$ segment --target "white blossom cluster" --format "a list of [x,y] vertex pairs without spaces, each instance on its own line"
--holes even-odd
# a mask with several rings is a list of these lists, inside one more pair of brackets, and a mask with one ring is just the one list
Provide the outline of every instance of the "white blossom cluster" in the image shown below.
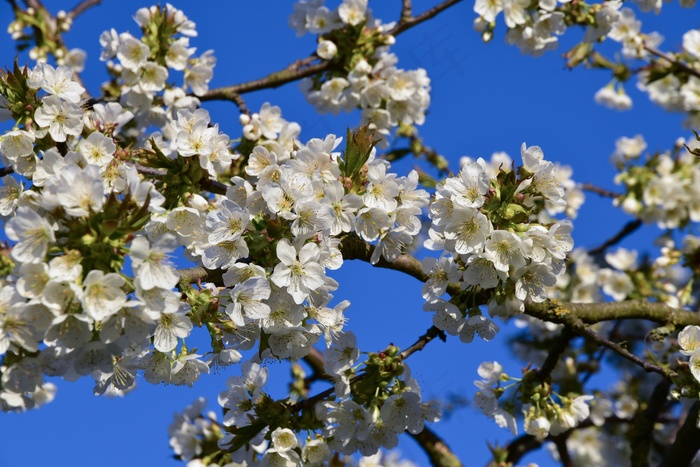
[[[475,0],[474,11],[479,15],[473,25],[485,41],[491,40],[498,15],[502,12],[507,29],[506,42],[517,45],[523,53],[539,56],[546,51],[555,49],[558,44],[558,36],[562,36],[569,26],[579,26],[585,29],[583,40],[568,53],[571,67],[590,59],[597,67],[610,69],[614,75],[613,80],[595,93],[595,102],[610,108],[623,111],[632,108],[632,101],[625,91],[623,85],[629,78],[620,72],[620,64],[609,61],[601,56],[590,56],[595,43],[608,39],[619,44],[621,57],[628,61],[653,62],[655,51],[664,39],[658,32],[643,33],[641,22],[632,8],[624,7],[622,2],[615,0],[589,4],[580,2],[549,0],[530,2],[523,0]],[[634,72],[628,74],[638,74],[638,88],[648,94],[651,100],[667,110],[689,113],[688,126],[696,126],[700,113],[699,89],[700,81],[693,73],[662,72],[645,70]],[[700,68],[700,30],[690,30],[683,35],[682,52],[665,55],[682,62],[682,67],[697,72]],[[659,12],[663,3],[659,0],[640,0],[634,2],[639,10]],[[680,1],[682,7],[692,8],[696,0]]]
[[[197,36],[196,25],[181,11],[167,3],[164,7],[141,8],[136,12],[134,19],[144,32],[144,38],[137,38],[127,32],[119,33],[114,29],[101,33],[100,42],[103,49],[100,60],[109,61],[110,69],[119,79],[121,103],[137,110],[138,114],[155,124],[168,110],[172,113],[179,108],[191,108],[198,103],[198,99],[186,96],[185,92],[188,87],[197,96],[203,95],[208,89],[208,84],[212,78],[216,60],[211,49],[198,57],[193,56],[197,49],[190,46],[190,38]],[[172,24],[172,34],[168,39],[167,50],[163,50],[158,37],[149,37],[145,40],[147,34],[153,34],[153,28],[148,28],[154,17],[165,18]],[[184,88],[170,88],[167,82],[171,74],[171,70],[182,72],[184,79]],[[170,92],[163,96],[163,102],[169,109],[154,103],[154,94],[163,91],[167,88]],[[118,64],[110,62],[116,57]]]
[[[625,193],[615,199],[615,204],[620,206],[624,211],[637,217],[647,223],[656,223],[661,229],[671,229],[687,225],[689,221],[696,222],[700,220],[700,165],[697,157],[683,148],[684,140],[680,139],[676,144],[674,150],[650,155],[643,160],[640,156],[646,146],[643,138],[632,141],[625,139],[618,140],[617,147],[613,160],[619,171],[614,181],[625,188]],[[689,146],[693,147],[697,142],[688,142]]]
[[498,326],[475,308],[465,310],[452,301],[448,302],[441,298],[450,283],[458,284],[461,290],[476,293],[480,291],[488,294],[485,300],[492,316],[509,317],[523,312],[525,299],[540,303],[547,298],[547,288],[555,285],[558,276],[564,273],[566,254],[574,248],[571,236],[572,224],[566,220],[544,225],[530,221],[531,213],[537,210],[537,203],[547,202],[554,206],[565,207],[564,190],[559,181],[554,164],[543,159],[543,153],[539,147],[526,147],[523,143],[522,150],[524,176],[518,179],[513,172],[501,170],[498,178],[490,177],[487,163],[482,159],[464,164],[458,175],[438,185],[428,212],[432,222],[425,246],[430,249],[445,252],[440,259],[426,258],[423,263],[424,271],[429,277],[423,289],[423,295],[427,302],[424,309],[435,312],[433,324],[452,335],[459,335],[462,341],[471,342],[476,334],[486,340],[491,340],[498,331]]
[[[548,199],[544,199],[544,209],[537,212],[537,220],[541,223],[551,222],[554,217],[560,214],[564,213],[568,219],[576,219],[579,210],[585,201],[585,195],[580,184],[572,179],[573,171],[570,165],[563,165],[558,162],[553,162],[555,171],[555,176],[558,182],[564,190],[563,199],[566,203],[553,202]],[[495,179],[500,171],[511,172],[513,165],[513,159],[505,152],[494,152],[488,162],[482,158],[480,163],[484,169],[489,179]],[[475,161],[472,157],[465,156],[460,159],[460,168]]]
[[[289,22],[299,36],[307,32],[319,35],[317,54],[321,59],[334,62],[329,71],[322,79],[307,78],[300,84],[309,101],[321,113],[331,112],[336,114],[342,111],[349,112],[358,108],[362,110],[362,124],[370,124],[382,135],[389,135],[391,129],[401,124],[412,125],[423,125],[425,118],[425,113],[430,102],[430,81],[424,69],[404,70],[396,67],[398,60],[395,54],[389,52],[389,46],[394,43],[394,38],[386,33],[388,28],[372,18],[366,0],[344,0],[336,10],[329,10],[321,1],[298,1]],[[349,50],[343,44],[350,40],[345,33],[346,28],[353,32],[355,27],[362,27],[361,36],[373,37],[377,47],[369,51],[365,49]],[[365,38],[364,43],[372,42]]]
[[[316,404],[315,409],[316,416],[323,424],[323,429],[301,442],[290,428],[276,428],[268,435],[269,427],[261,428],[246,445],[230,453],[234,462],[250,465],[327,465],[334,452],[349,455],[359,451],[363,456],[378,456],[380,448],[391,449],[397,446],[399,434],[405,431],[416,434],[422,431],[426,421],[433,422],[439,420],[440,412],[434,401],[422,402],[420,389],[406,367],[401,379],[400,390],[396,382],[396,391],[386,399],[380,407],[367,408],[348,397],[349,393],[340,396],[337,401],[323,401]],[[263,391],[268,375],[267,369],[249,361],[242,364],[242,376],[233,376],[227,383],[227,390],[220,394],[219,403],[225,410],[223,426],[238,428],[254,428],[251,424],[256,422],[257,413],[269,398]],[[348,342],[355,357],[350,359],[327,359],[325,367],[327,371],[346,365],[352,365],[359,356],[352,337]],[[225,431],[218,442],[220,448],[228,450],[236,440],[236,436]]]
[[[523,389],[525,385],[522,380],[506,375],[498,362],[483,362],[477,370],[481,380],[475,381],[475,385],[480,389],[475,396],[475,403],[485,415],[493,419],[499,426],[510,429],[514,436],[518,431],[515,405],[503,402],[514,400],[515,396],[512,397],[515,385],[519,387],[518,399],[521,405],[520,409],[524,416],[524,422],[525,432],[541,440],[550,435],[556,435],[576,427],[590,416],[590,408],[588,403],[594,396],[584,395],[573,398],[559,396],[557,401],[550,393],[545,397],[540,393],[526,394]],[[504,385],[510,381],[516,382],[505,387]]]
[[[176,456],[181,460],[186,461],[188,467],[207,467],[213,465],[220,465],[215,457],[209,457],[208,461],[200,457],[203,453],[205,444],[217,441],[222,438],[222,427],[213,412],[204,412],[207,401],[203,398],[199,398],[180,413],[176,413],[168,430],[171,446]],[[291,429],[285,428],[277,428],[270,435],[270,441],[263,441],[255,444],[252,451],[258,454],[257,460],[249,459],[244,464],[245,459],[225,465],[266,466],[270,465],[297,466],[319,466],[328,465],[332,456],[330,448],[321,438],[312,438],[307,435],[306,441],[300,441]],[[362,456],[358,459],[348,456],[338,456],[344,464],[350,467],[415,467],[415,464],[405,459],[400,458],[400,454],[394,450],[388,453],[380,451],[370,456]]]

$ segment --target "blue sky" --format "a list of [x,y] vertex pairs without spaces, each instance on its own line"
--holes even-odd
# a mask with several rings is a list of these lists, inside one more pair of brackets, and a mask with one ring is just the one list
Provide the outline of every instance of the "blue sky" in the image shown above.
[[[419,129],[426,143],[447,157],[456,170],[460,156],[489,157],[494,151],[506,151],[518,162],[521,142],[542,147],[546,158],[573,166],[575,180],[614,189],[612,178],[615,172],[608,161],[617,137],[644,134],[651,151],[669,148],[678,136],[689,136],[681,127],[682,116],[667,114],[628,84],[626,88],[634,101],[634,110],[622,114],[596,105],[592,95],[610,80],[605,72],[580,69],[567,71],[560,54],[582,37],[581,31],[569,31],[557,50],[537,59],[521,55],[517,47],[504,45],[502,21],[492,42],[484,45],[472,26],[472,2],[463,2],[431,21],[400,36],[393,50],[399,56],[399,68],[426,68],[432,80],[432,101],[426,123]],[[54,380],[59,389],[55,402],[26,414],[0,414],[0,466],[35,466],[49,462],[57,466],[119,466],[130,465],[173,466],[166,431],[173,415],[200,395],[208,397],[212,409],[226,379],[238,371],[237,367],[204,378],[193,388],[151,386],[143,380],[136,390],[121,400],[93,397],[91,380],[68,383]],[[190,42],[200,52],[213,48],[218,61],[211,87],[238,83],[261,77],[307,55],[315,49],[313,36],[297,38],[287,25],[292,3],[277,0],[189,2],[183,0],[171,2],[197,23],[199,36]],[[393,272],[373,269],[370,265],[348,262],[333,275],[341,284],[335,300],[350,299],[349,328],[356,333],[361,350],[376,352],[392,342],[406,348],[431,325],[431,316],[421,310],[420,283]],[[488,343],[462,344],[454,339],[433,343],[408,361],[423,388],[423,398],[442,398],[452,393],[472,398],[477,366],[483,361],[498,359],[511,374],[518,374],[522,363],[512,360],[505,333]],[[106,74],[99,58],[99,33],[108,28],[139,33],[132,16],[139,7],[151,5],[134,0],[108,1],[82,15],[65,39],[70,47],[82,47],[89,55],[83,79],[94,96]],[[303,140],[332,133],[343,135],[347,126],[356,126],[359,115],[322,116],[315,113],[294,83],[277,89],[245,95],[249,109],[256,110],[266,101],[281,106],[285,119],[301,123]],[[484,465],[489,458],[486,442],[507,441],[510,435],[472,408],[462,408],[447,421],[433,427],[469,465]],[[629,220],[611,207],[610,202],[590,194],[574,225],[576,245],[593,247],[605,240]],[[642,14],[644,31],[659,30],[666,38],[663,48],[678,49],[683,32],[699,25],[675,3],[664,5],[663,15]],[[237,108],[229,103],[206,104],[223,131],[233,137],[240,136]],[[387,22],[399,18],[400,0],[370,1],[376,16]],[[0,66],[11,66],[15,54],[8,34],[0,36]],[[422,465],[427,461],[413,441],[405,438],[400,447],[406,457]],[[657,232],[649,226],[627,241],[626,246],[641,248]],[[286,382],[288,364],[271,365],[271,373]],[[70,9],[76,1],[46,1],[52,10]],[[405,175],[415,162],[409,159],[396,165],[394,171]],[[11,14],[7,2],[0,3],[0,17],[6,26]],[[438,0],[417,0],[413,10],[420,13]],[[548,457],[539,453],[524,460],[542,461]],[[284,386],[272,387],[281,397]]]

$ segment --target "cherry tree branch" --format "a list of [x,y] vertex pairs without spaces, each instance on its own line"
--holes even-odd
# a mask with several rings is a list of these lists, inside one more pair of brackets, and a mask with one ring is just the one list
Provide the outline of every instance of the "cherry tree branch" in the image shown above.
[[241,94],[247,93],[264,89],[275,88],[294,81],[323,72],[330,67],[330,62],[325,62],[314,64],[310,64],[318,57],[312,56],[296,62],[279,71],[270,74],[263,78],[235,85],[211,89],[201,96],[199,96],[200,101],[225,100],[235,102],[239,99]]
[[609,348],[625,358],[638,365],[648,372],[655,372],[670,380],[678,375],[675,371],[650,363],[638,357],[621,345],[610,340],[596,333],[585,324],[582,318],[573,313],[561,308],[557,309],[545,309],[545,313],[539,313],[537,309],[533,310],[526,306],[526,313],[530,315],[546,321],[554,322],[565,326],[581,336],[591,339],[598,344]]
[[580,186],[581,190],[594,193],[599,195],[603,197],[616,198],[620,196],[620,193],[616,193],[589,183],[585,183]]
[[[395,27],[388,32],[390,34],[395,36],[400,34],[411,28],[416,26],[421,23],[434,17],[443,11],[463,0],[447,0],[417,16],[406,19],[403,14],[405,11],[405,7],[406,1],[404,1],[404,8],[401,19]],[[410,0],[409,2],[408,1],[410,7]]]
[[631,457],[630,459],[632,467],[649,467],[649,455],[652,444],[652,439],[654,432],[654,426],[659,415],[667,400],[668,392],[671,386],[671,382],[665,379],[656,385],[649,401],[646,409],[638,411],[631,422],[627,437],[630,443]]
[[645,44],[642,48],[651,54],[668,62],[672,65],[676,66],[681,69],[687,73],[696,77],[700,78],[700,71],[697,70],[676,58],[653,47],[649,46]]
[[399,22],[404,22],[409,21],[412,17],[412,1],[410,0],[402,0],[402,7]]
[[588,251],[589,254],[595,256],[603,253],[609,248],[617,244],[625,238],[639,229],[642,225],[642,221],[638,219],[626,223],[621,230],[616,234],[597,247],[594,248]]
[[698,441],[700,438],[700,428],[697,427],[697,421],[700,414],[700,402],[696,401],[688,412],[685,422],[676,435],[675,440],[664,460],[660,467],[673,467],[690,465],[700,448]]
[[100,4],[102,0],[84,0],[67,13],[67,17],[73,20],[87,10],[92,7]]

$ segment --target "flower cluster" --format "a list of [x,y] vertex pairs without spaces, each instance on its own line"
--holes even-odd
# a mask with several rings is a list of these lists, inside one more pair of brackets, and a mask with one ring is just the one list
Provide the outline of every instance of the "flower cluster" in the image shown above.
[[[185,95],[185,89],[190,88],[195,95],[200,96],[208,90],[208,84],[213,76],[213,71],[216,61],[212,51],[208,51],[197,57],[193,56],[197,48],[190,47],[190,38],[197,36],[196,25],[179,10],[168,4],[163,7],[140,8],[136,13],[134,19],[141,28],[144,36],[139,39],[127,32],[119,33],[113,29],[104,32],[99,39],[103,49],[100,59],[107,62],[114,80],[104,89],[136,110],[140,118],[148,119],[149,123],[157,125],[163,120],[163,114],[168,112],[173,113],[180,108],[191,108],[198,103],[197,99]],[[170,70],[182,72],[184,79],[184,88],[175,88],[167,82],[171,74]],[[160,98],[155,99],[156,93],[167,90]],[[111,62],[116,58],[118,63]]]
[[[476,0],[474,10],[479,16],[473,25],[485,41],[491,40],[496,24],[496,18],[502,11],[507,29],[506,42],[517,45],[522,52],[537,56],[558,46],[558,37],[567,32],[567,27],[578,26],[585,30],[583,40],[566,54],[570,68],[583,63],[594,67],[609,69],[614,79],[595,94],[595,101],[610,108],[626,111],[632,107],[632,99],[625,93],[623,84],[634,75],[638,75],[638,88],[648,94],[651,100],[667,110],[685,112],[689,114],[688,124],[697,126],[700,104],[697,91],[700,85],[698,75],[700,54],[700,30],[692,30],[684,33],[681,51],[674,53],[663,53],[656,50],[664,38],[656,32],[643,33],[641,22],[632,8],[622,6],[622,2],[610,1],[595,3],[543,0],[536,2],[517,0],[492,1]],[[641,61],[648,65],[634,68],[621,61],[605,58],[594,46],[606,39],[618,43],[621,48],[620,55],[625,61]],[[635,2],[642,13],[654,10],[657,14],[663,4],[659,1],[641,1]],[[694,6],[694,1],[682,1],[681,6],[688,8]],[[664,57],[665,61],[656,61],[657,56]]]
[[[229,379],[226,390],[219,395],[219,404],[226,409],[223,424],[227,428],[218,442],[219,448],[229,451],[232,461],[249,463],[258,458],[263,462],[280,462],[284,465],[325,465],[331,458],[333,452],[350,455],[358,451],[365,456],[376,456],[381,448],[392,449],[398,444],[398,435],[405,431],[416,434],[422,431],[426,421],[435,422],[441,415],[434,401],[422,403],[420,389],[401,359],[395,347],[390,347],[380,354],[371,354],[358,383],[343,390],[336,384],[337,400],[321,400],[312,406],[307,400],[293,406],[272,400],[263,390],[267,377],[267,369],[249,361],[242,365],[242,376]],[[325,368],[330,374],[354,373],[354,365],[359,355],[351,333],[346,333],[344,341],[327,353]],[[305,442],[300,442],[295,432],[308,432]],[[290,416],[296,421],[296,425],[288,425]],[[296,410],[303,411],[299,417]]]
[[400,124],[409,125],[422,125],[425,119],[425,113],[430,101],[430,81],[424,69],[408,70],[396,68],[397,57],[388,50],[395,40],[388,32],[388,28],[372,18],[366,0],[344,0],[336,10],[331,11],[320,1],[301,1],[295,5],[295,11],[289,22],[299,35],[309,32],[319,35],[317,54],[320,58],[329,62],[328,70],[320,77],[308,78],[302,81],[302,88],[310,101],[320,113],[347,111],[361,108],[363,124],[370,124],[382,135],[388,135],[392,129]]
[[[521,313],[526,299],[541,303],[547,296],[546,287],[553,286],[564,271],[566,254],[574,247],[571,237],[572,224],[568,221],[540,224],[533,220],[538,218],[538,212],[550,206],[565,207],[564,190],[557,177],[554,164],[543,159],[543,153],[539,147],[527,147],[522,145],[523,166],[516,171],[501,166],[495,176],[489,177],[488,165],[482,159],[464,164],[459,174],[438,185],[428,213],[432,221],[426,248],[445,252],[440,260],[424,259],[424,271],[430,277],[423,290],[426,310],[435,311],[434,324],[452,335],[459,335],[464,342],[471,342],[476,332],[483,339],[490,340],[498,330],[497,325],[484,316],[478,307],[472,305],[476,294],[482,294],[479,299],[488,304],[490,314],[505,317]],[[441,298],[451,281],[463,291],[448,302]]]
[[[541,440],[552,434],[556,435],[575,427],[590,416],[589,402],[594,396],[567,397],[554,394],[550,385],[540,379],[535,370],[523,369],[523,379],[511,377],[504,373],[501,365],[496,362],[484,362],[479,366],[478,373],[482,379],[474,383],[479,388],[474,401],[484,414],[493,419],[499,426],[508,428],[517,435],[516,407],[513,401],[517,401],[524,416],[524,426],[527,433]],[[510,381],[514,382],[506,386],[502,385]]]
[[700,192],[698,185],[700,178],[700,165],[694,151],[684,149],[685,140],[679,140],[672,151],[658,152],[643,159],[639,157],[647,145],[642,138],[633,140],[627,139],[618,140],[617,149],[613,156],[613,161],[620,172],[614,180],[625,188],[625,193],[615,199],[615,204],[620,206],[624,211],[637,217],[647,223],[656,223],[661,229],[670,229],[684,226],[691,222],[700,221]]

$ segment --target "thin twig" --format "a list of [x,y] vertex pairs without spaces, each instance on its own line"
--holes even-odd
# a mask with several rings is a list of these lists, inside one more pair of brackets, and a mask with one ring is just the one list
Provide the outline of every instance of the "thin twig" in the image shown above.
[[405,21],[401,21],[392,29],[388,33],[395,36],[400,34],[411,28],[416,26],[421,23],[436,16],[441,12],[454,5],[462,1],[463,0],[448,0],[441,3],[419,15],[411,18]]
[[84,0],[67,13],[67,17],[73,20],[87,10],[92,7],[100,4],[102,0]]
[[399,23],[409,21],[412,17],[412,1],[410,0],[403,0],[402,3],[402,8]]
[[661,367],[637,357],[624,347],[598,334],[588,327],[581,318],[572,313],[567,310],[562,309],[548,315],[533,313],[534,310],[530,308],[525,312],[537,318],[562,324],[581,336],[586,337],[601,345],[611,349],[620,355],[636,364],[648,372],[655,372],[670,380],[678,374],[675,371]]
[[13,167],[0,167],[0,177],[14,173],[14,171]]
[[330,66],[330,62],[317,63],[317,64],[299,67],[296,63],[291,65],[284,69],[273,73],[263,78],[235,85],[222,87],[209,90],[203,95],[198,97],[201,101],[222,100],[226,100],[234,102],[243,94],[259,90],[271,88],[276,88],[290,82],[294,81],[323,72]]
[[446,338],[444,331],[441,330],[435,326],[433,326],[424,334],[413,344],[400,353],[401,360],[404,360],[411,356],[414,353],[422,350],[429,342],[438,337],[444,342]]
[[620,196],[621,194],[613,192],[603,188],[594,185],[590,183],[584,183],[579,187],[584,191],[595,193],[603,197],[616,198]]
[[653,47],[649,46],[645,44],[643,47],[646,51],[653,55],[665,60],[673,65],[677,66],[687,73],[696,77],[700,78],[700,71],[693,68],[685,63],[680,61],[674,57],[659,50]]
[[642,221],[638,219],[630,221],[626,224],[623,227],[618,233],[600,245],[588,251],[589,255],[594,256],[604,253],[609,248],[617,244],[628,236],[633,233],[637,230],[642,226]]
[[550,350],[541,368],[536,372],[541,381],[547,379],[556,366],[561,356],[566,350],[570,341],[574,336],[573,332],[568,328],[564,328],[561,333],[554,347]]

